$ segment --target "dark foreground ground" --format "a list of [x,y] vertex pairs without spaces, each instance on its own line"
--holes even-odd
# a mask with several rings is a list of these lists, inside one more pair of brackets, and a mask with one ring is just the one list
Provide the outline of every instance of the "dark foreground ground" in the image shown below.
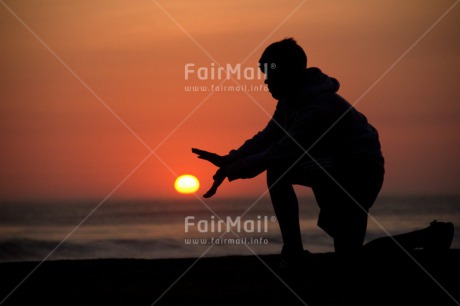
[[153,260],[119,259],[52,261],[44,263],[12,293],[13,289],[37,266],[37,262],[5,263],[0,265],[0,305],[191,305],[457,305],[460,300],[460,250],[452,250],[447,253],[433,256],[421,251],[410,253],[419,264],[406,255],[379,255],[367,256],[361,260],[359,265],[338,262],[334,254],[313,254],[304,267],[298,269],[294,275],[279,274],[278,265],[279,257],[275,255],[256,256],[243,256],[195,259],[175,259]]

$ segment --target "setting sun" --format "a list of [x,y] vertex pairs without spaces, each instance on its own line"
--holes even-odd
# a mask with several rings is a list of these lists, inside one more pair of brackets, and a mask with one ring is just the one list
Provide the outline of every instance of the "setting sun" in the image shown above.
[[177,192],[184,194],[188,194],[196,192],[199,189],[200,185],[198,179],[194,176],[189,174],[185,174],[180,176],[176,179],[176,180],[174,185]]

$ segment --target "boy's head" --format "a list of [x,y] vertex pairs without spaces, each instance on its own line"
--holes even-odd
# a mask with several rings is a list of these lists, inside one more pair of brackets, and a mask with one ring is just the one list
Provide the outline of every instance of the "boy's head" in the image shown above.
[[[275,72],[280,71],[278,72],[302,73],[306,69],[307,63],[307,57],[303,49],[297,43],[293,38],[286,38],[282,40],[274,43],[273,43],[266,48],[261,57],[259,62],[263,68],[263,64],[267,64],[270,70],[275,70]],[[271,67],[272,64],[275,64],[276,66]]]
[[268,84],[269,90],[275,99],[279,99],[289,93],[289,90],[293,90],[292,85],[297,83],[298,80],[303,76],[307,66],[307,57],[304,51],[293,38],[287,38],[277,42],[276,42],[268,46],[263,53],[259,61],[260,67],[266,75],[266,79],[265,83]]

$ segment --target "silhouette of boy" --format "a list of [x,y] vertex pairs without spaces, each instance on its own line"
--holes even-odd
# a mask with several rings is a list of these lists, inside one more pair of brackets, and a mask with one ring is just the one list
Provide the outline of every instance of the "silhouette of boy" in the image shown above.
[[310,187],[320,208],[318,226],[333,238],[336,253],[352,254],[362,248],[367,228],[368,210],[373,204],[382,186],[384,178],[384,162],[377,130],[369,124],[365,116],[358,111],[338,94],[339,82],[325,74],[318,68],[307,68],[307,57],[304,51],[291,37],[272,44],[266,48],[259,61],[260,67],[265,69],[266,83],[271,94],[278,101],[274,115],[265,128],[237,149],[224,156],[197,149],[192,149],[193,153],[219,167],[214,177],[214,184],[204,197],[211,197],[226,177],[229,181],[252,178],[267,170],[267,182],[273,207],[278,220],[284,244],[281,255],[284,263],[299,262],[304,254],[299,223],[298,201],[292,185],[297,184]]

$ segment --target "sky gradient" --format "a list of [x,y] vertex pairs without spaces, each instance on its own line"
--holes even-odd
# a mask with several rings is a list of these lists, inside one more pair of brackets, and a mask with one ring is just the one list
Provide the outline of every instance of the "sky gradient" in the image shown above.
[[[0,1],[0,68],[0,136],[1,144],[0,199],[87,198],[110,196],[114,198],[185,198],[174,190],[174,181],[177,175],[189,173],[198,177],[201,183],[200,195],[210,184],[215,168],[191,154],[190,148],[195,147],[225,154],[264,127],[277,104],[268,92],[188,92],[186,86],[242,85],[259,87],[263,80],[200,80],[195,73],[185,80],[185,65],[192,62],[196,68],[231,64],[256,69],[259,56],[271,42],[293,36],[308,54],[308,66],[318,67],[341,83],[339,93],[360,110],[379,131],[386,163],[386,176],[382,194],[459,194],[460,152],[460,4],[450,9],[456,1],[363,1],[186,1],[76,1]],[[215,197],[260,196],[265,190],[265,175],[253,179],[224,183]]]

